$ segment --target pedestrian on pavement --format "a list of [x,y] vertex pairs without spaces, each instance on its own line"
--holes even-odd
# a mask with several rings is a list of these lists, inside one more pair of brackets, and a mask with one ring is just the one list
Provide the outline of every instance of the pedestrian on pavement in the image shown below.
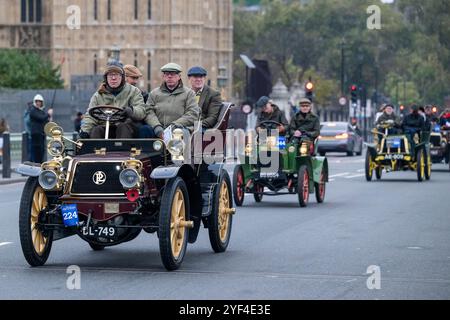
[[44,130],[45,124],[49,122],[50,115],[45,110],[44,98],[38,93],[33,100],[33,105],[30,111],[31,137],[31,147],[32,159],[37,163],[42,163],[44,159],[45,145],[45,134]]
[[83,113],[81,112],[77,112],[76,116],[74,120],[74,130],[79,133],[81,130],[81,125],[83,117]]

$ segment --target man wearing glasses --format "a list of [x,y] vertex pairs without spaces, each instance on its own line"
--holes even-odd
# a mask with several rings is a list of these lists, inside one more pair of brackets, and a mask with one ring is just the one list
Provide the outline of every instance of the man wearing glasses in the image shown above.
[[[106,67],[104,75],[104,80],[97,92],[93,96],[90,101],[89,108],[101,105],[109,105],[122,108],[124,113],[128,117],[125,121],[120,123],[116,123],[112,128],[111,137],[119,139],[137,138],[138,134],[138,128],[135,122],[142,121],[145,117],[145,104],[141,93],[139,89],[125,82],[125,73],[122,64],[118,62],[111,62]],[[89,115],[87,110],[82,122],[80,134],[80,138],[85,139],[103,139],[105,136],[105,125],[100,123]]]
[[306,98],[300,99],[300,110],[291,120],[289,126],[289,136],[298,138],[302,137],[307,140],[314,141],[320,134],[320,121],[318,117],[311,112],[312,104],[310,100]]
[[169,63],[161,68],[163,82],[160,87],[155,89],[150,93],[148,101],[146,105],[147,109],[147,116],[144,121],[151,127],[155,137],[163,139],[164,130],[171,125],[177,127],[188,129],[192,134],[195,122],[200,120],[200,109],[196,101],[195,94],[192,90],[184,86],[181,77],[182,67],[175,63]]

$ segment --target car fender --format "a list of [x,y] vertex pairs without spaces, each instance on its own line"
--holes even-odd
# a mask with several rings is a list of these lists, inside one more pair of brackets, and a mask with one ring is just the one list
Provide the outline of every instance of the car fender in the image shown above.
[[173,165],[175,166],[160,166],[152,170],[151,175],[150,173],[150,178],[155,180],[170,179],[176,177],[181,168],[181,166],[177,166]]
[[364,143],[367,147],[367,152],[369,152],[373,159],[374,158],[377,156],[377,145],[373,143]]
[[21,174],[25,176],[34,177],[38,177],[42,171],[41,167],[39,166],[35,166],[24,164],[20,164],[15,170],[15,172]]
[[320,177],[323,169],[325,176],[325,182],[328,182],[329,169],[328,168],[328,161],[326,157],[314,157],[312,161],[313,174],[314,182],[320,182]]

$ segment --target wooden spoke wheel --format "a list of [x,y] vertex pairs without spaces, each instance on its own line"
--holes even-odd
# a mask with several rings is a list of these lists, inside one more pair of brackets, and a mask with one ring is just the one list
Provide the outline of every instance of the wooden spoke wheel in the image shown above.
[[210,216],[208,218],[208,226],[210,243],[214,251],[218,253],[226,250],[229,243],[231,232],[233,215],[235,211],[232,207],[231,185],[228,173],[226,171],[222,170],[220,181],[215,191],[213,203],[213,209]]
[[303,165],[302,165],[299,170],[298,177],[298,189],[297,187],[298,197],[300,207],[306,207],[309,201],[309,174],[307,166]]
[[245,184],[244,175],[243,171],[242,166],[238,165],[234,168],[233,177],[233,191],[234,201],[237,207],[238,206],[242,206],[245,196]]
[[161,258],[164,265],[168,270],[175,270],[179,268],[184,258],[188,240],[188,232],[189,206],[189,200],[187,188],[185,183],[180,177],[176,177],[169,180],[166,185],[162,196],[159,220],[159,242]]
[[24,256],[28,263],[32,266],[43,266],[47,260],[51,250],[53,237],[53,233],[49,232],[45,233],[39,226],[39,224],[43,210],[48,206],[48,200],[45,192],[40,186],[36,177],[30,177],[26,183],[22,195],[19,212],[19,229],[21,245]]

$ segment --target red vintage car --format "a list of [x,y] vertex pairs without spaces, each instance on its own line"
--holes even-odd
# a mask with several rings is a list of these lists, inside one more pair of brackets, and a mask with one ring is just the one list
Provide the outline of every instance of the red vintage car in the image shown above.
[[[168,271],[179,268],[185,256],[187,243],[195,243],[202,223],[208,229],[211,246],[215,252],[224,252],[229,244],[234,212],[230,179],[222,160],[209,164],[202,162],[197,164],[184,162],[187,152],[193,151],[186,149],[181,129],[175,129],[171,140],[165,142],[159,139],[112,139],[71,141],[64,137],[62,128],[53,122],[46,125],[46,134],[52,138],[47,148],[53,159],[41,164],[25,163],[16,170],[29,177],[25,185],[21,199],[19,225],[22,250],[26,260],[32,266],[43,266],[49,257],[53,241],[75,235],[86,241],[94,251],[135,239],[143,231],[157,234],[162,262]],[[120,109],[110,106],[100,106],[89,110],[92,116],[106,124],[107,130],[124,117]],[[231,104],[223,104],[218,123],[214,129],[224,131],[227,127]]]

